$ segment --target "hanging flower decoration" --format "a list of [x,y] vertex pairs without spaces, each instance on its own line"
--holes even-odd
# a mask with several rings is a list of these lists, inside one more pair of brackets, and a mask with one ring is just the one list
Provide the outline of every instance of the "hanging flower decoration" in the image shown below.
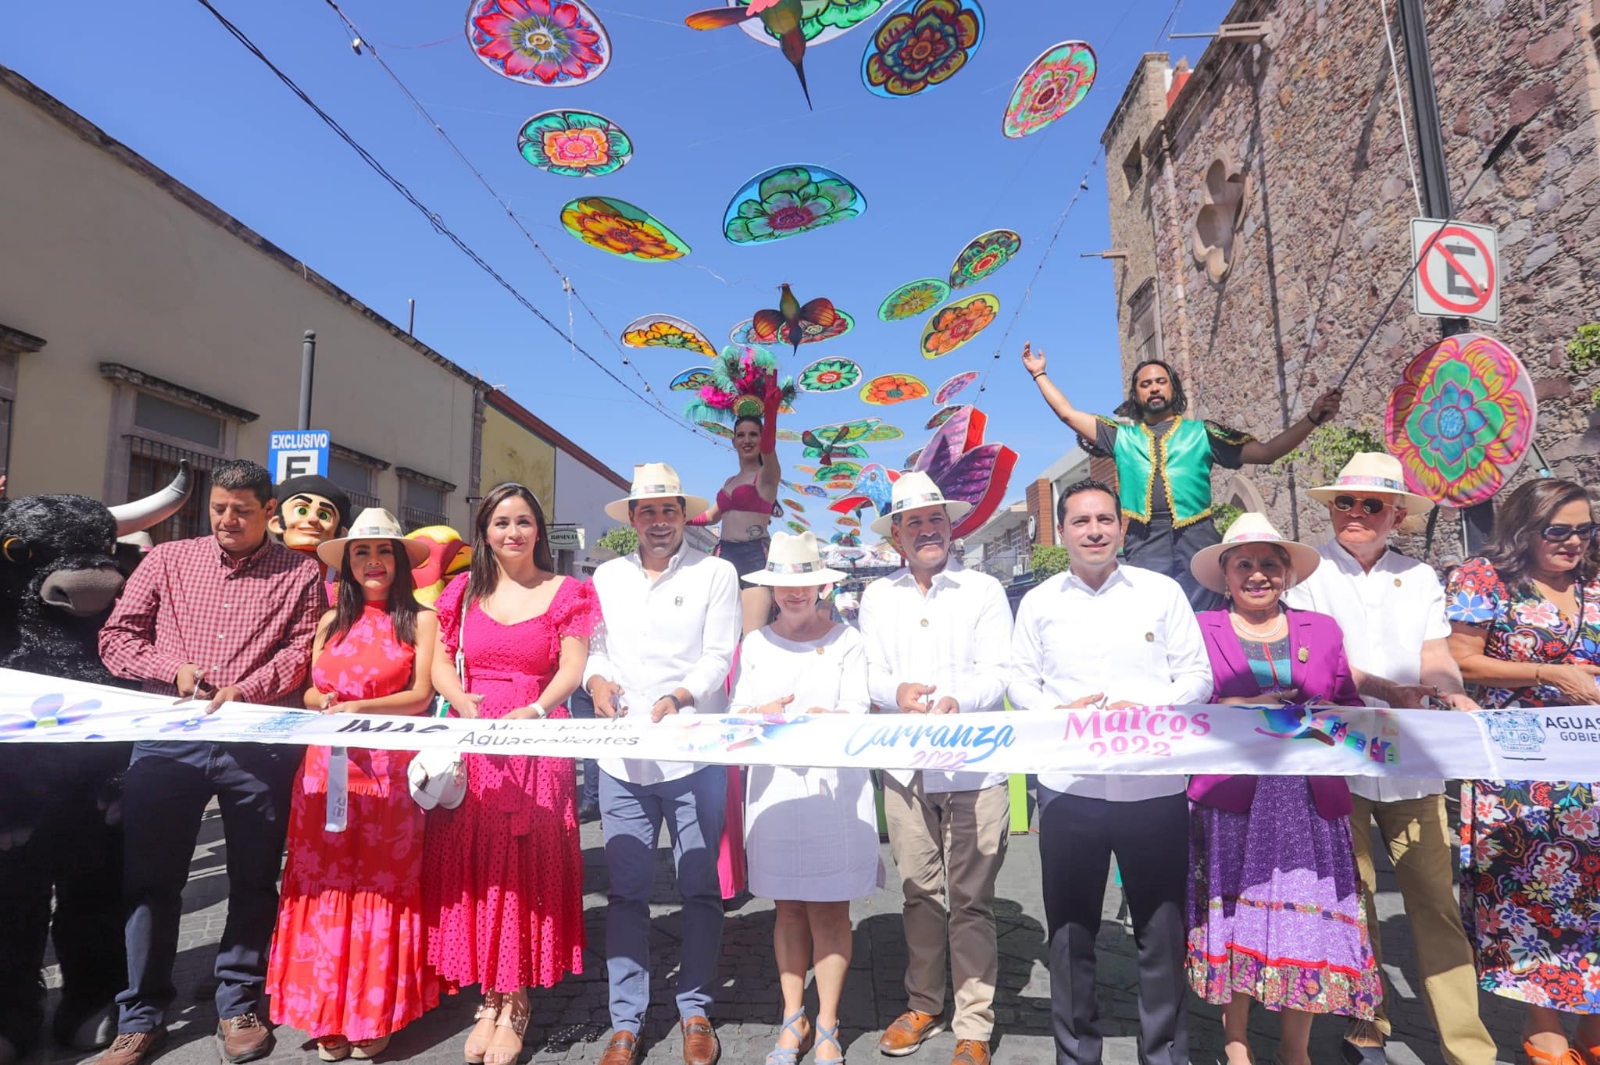
[[839,358],[819,359],[801,371],[797,378],[797,386],[800,391],[821,393],[848,389],[862,377],[861,367],[851,360]]
[[951,376],[934,392],[933,403],[942,405],[947,404],[955,396],[976,381],[979,375],[977,371],[969,371]]
[[780,500],[783,505],[791,511],[797,514],[803,514],[805,509],[803,505],[797,501],[793,499],[785,497]]
[[946,406],[930,417],[924,427],[927,431],[939,428],[954,415],[964,409],[959,406]]
[[[887,0],[804,0],[800,28],[808,46],[821,44],[834,39],[870,18],[879,11]],[[769,46],[780,47],[780,40],[768,31],[759,19],[748,19],[740,25],[747,35]],[[729,6],[745,7],[747,0],[727,0]]]
[[472,0],[468,7],[466,29],[468,39],[480,61],[500,75],[526,84],[565,87],[583,84],[599,76],[608,66],[612,55],[609,37],[596,15],[580,0]]
[[1385,423],[1386,448],[1401,462],[1410,490],[1449,507],[1468,507],[1488,500],[1512,478],[1524,459],[1533,439],[1537,407],[1530,376],[1515,355],[1501,343],[1485,335],[1469,333],[1448,337],[1423,351],[1404,369],[1400,382],[1389,397]]
[[1000,308],[998,299],[990,294],[978,294],[950,304],[938,311],[924,328],[921,340],[922,356],[930,359],[949,354],[968,342],[995,320]]
[[860,392],[860,398],[869,405],[888,405],[925,398],[930,394],[927,385],[917,378],[909,375],[899,374],[884,374],[873,379],[863,386]]
[[852,485],[856,476],[860,474],[862,467],[859,463],[847,461],[841,461],[828,464],[820,468],[814,476],[814,481],[825,482],[842,479],[848,479]]
[[695,367],[681,372],[672,378],[669,384],[669,389],[679,391],[697,391],[711,382],[711,375],[708,369],[701,367]]
[[866,443],[889,442],[903,438],[904,433],[901,429],[895,426],[884,424],[880,424],[869,431],[861,440]]
[[696,422],[700,427],[712,433],[717,436],[727,438],[732,438],[733,432],[730,427],[721,423],[707,419]]
[[1003,267],[1020,252],[1022,241],[1020,235],[1011,230],[997,229],[982,234],[975,238],[959,253],[950,270],[949,285],[951,289],[960,289],[976,283]]
[[640,317],[623,328],[622,341],[625,346],[640,348],[659,347],[685,351],[703,355],[709,358],[715,356],[716,352],[710,341],[703,332],[685,320],[674,316],[657,314]]
[[561,223],[569,233],[588,245],[613,254],[638,261],[669,261],[682,258],[691,252],[689,246],[666,226],[643,210],[625,202],[605,197],[585,197],[569,202],[561,211]]
[[944,302],[950,296],[950,285],[944,281],[934,278],[929,278],[910,282],[897,288],[886,297],[880,306],[878,313],[880,320],[887,322],[898,321],[916,317]]
[[597,177],[615,172],[631,160],[633,153],[632,141],[623,130],[609,119],[591,112],[571,110],[553,110],[536,115],[525,123],[518,135],[518,151],[529,164],[559,176],[578,177]]
[[814,484],[801,485],[799,490],[804,494],[810,497],[821,498],[827,498],[826,490],[821,486]]
[[780,442],[800,442],[800,434],[794,431],[780,428],[776,433],[776,440]]
[[732,244],[763,243],[797,235],[858,216],[866,210],[866,200],[857,187],[834,171],[816,165],[794,165],[770,170],[750,180],[734,195],[725,212],[723,226],[725,236]]
[[[868,455],[866,448],[858,444],[836,444],[826,449],[829,456],[851,459],[866,459]],[[802,458],[822,460],[824,456],[824,449],[815,447],[805,447],[802,452]]]
[[1096,77],[1097,59],[1093,48],[1087,42],[1070,40],[1052,46],[1037,58],[1019,78],[1003,116],[1003,132],[1006,137],[1016,139],[1036,133],[1067,113],[1087,95]]
[[889,98],[905,97],[919,93],[943,83],[962,69],[982,41],[985,20],[976,0],[903,0],[880,25],[862,57],[862,81],[873,94]]
[[788,520],[785,524],[793,534],[798,535],[806,531],[807,526],[795,520]]

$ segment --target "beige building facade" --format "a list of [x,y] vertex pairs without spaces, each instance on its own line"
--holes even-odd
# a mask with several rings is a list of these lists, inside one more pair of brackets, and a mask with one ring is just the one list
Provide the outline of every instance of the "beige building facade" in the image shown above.
[[[267,459],[270,433],[296,427],[303,333],[317,334],[311,427],[331,432],[329,475],[361,506],[384,506],[411,528],[448,523],[470,539],[471,511],[485,488],[511,479],[527,483],[544,503],[549,521],[576,526],[593,515],[561,515],[559,478],[574,501],[623,496],[629,482],[509,398],[384,318],[15,73],[0,67],[0,144],[7,146],[0,174],[0,218],[5,218],[0,259],[0,466],[12,495],[75,491],[113,504],[149,493],[169,480],[183,458],[202,473],[226,458]],[[154,533],[158,540],[203,534],[208,528],[200,497]]]

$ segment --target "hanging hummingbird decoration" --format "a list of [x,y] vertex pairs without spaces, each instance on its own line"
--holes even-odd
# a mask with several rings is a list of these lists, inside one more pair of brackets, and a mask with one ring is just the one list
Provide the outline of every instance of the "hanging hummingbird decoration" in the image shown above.
[[750,0],[744,7],[727,7],[704,10],[688,15],[685,19],[686,25],[697,30],[711,30],[737,25],[753,18],[759,18],[766,30],[779,41],[782,54],[794,67],[807,101],[808,108],[812,108],[803,64],[807,41],[801,28],[802,10],[801,0]]
[[839,315],[830,299],[820,297],[801,304],[793,294],[790,285],[786,283],[780,286],[781,294],[778,308],[758,310],[752,317],[750,336],[757,344],[768,344],[780,339],[790,343],[796,354],[809,329],[823,331],[839,322]]

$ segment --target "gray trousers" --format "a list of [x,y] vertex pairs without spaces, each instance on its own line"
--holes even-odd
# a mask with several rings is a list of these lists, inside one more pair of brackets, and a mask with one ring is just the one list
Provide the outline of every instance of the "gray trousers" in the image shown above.
[[663,822],[671,840],[678,890],[682,900],[682,943],[676,999],[681,1018],[708,1016],[716,987],[724,911],[717,864],[727,798],[726,767],[709,766],[676,780],[650,785],[633,784],[601,771],[599,795],[609,879],[606,943],[612,1027],[637,1034],[650,1001],[650,897],[655,875],[655,855]]

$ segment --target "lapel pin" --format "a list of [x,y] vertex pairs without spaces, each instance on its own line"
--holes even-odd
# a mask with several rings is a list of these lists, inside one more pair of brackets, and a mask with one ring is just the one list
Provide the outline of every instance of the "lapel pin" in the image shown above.
[[1299,662],[1303,664],[1308,662],[1309,656],[1309,650],[1305,646],[1298,649],[1297,657]]

